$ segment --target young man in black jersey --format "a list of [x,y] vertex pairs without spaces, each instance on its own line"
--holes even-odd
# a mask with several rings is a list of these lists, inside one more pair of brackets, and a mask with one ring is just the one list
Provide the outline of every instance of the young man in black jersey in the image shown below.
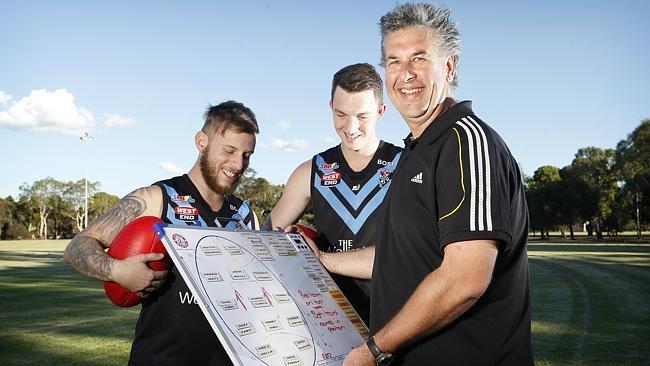
[[[335,74],[332,82],[330,106],[333,116],[334,127],[341,140],[340,144],[318,154],[298,166],[289,178],[280,200],[272,211],[265,226],[272,228],[284,228],[300,219],[307,207],[311,205],[321,240],[319,244],[322,250],[329,252],[342,252],[358,250],[374,242],[377,213],[388,189],[402,149],[379,139],[375,133],[376,124],[385,113],[386,106],[383,102],[382,80],[372,65],[361,63],[344,67]],[[333,277],[364,321],[368,324],[370,286],[369,281],[340,276]]]
[[113,281],[145,298],[136,328],[129,365],[231,365],[230,360],[180,275],[173,265],[166,271],[154,271],[147,266],[147,262],[162,259],[162,254],[142,254],[119,260],[109,257],[104,251],[124,226],[138,217],[147,216],[161,217],[166,223],[206,226],[231,226],[238,222],[251,229],[258,228],[257,218],[245,202],[232,195],[255,149],[256,135],[259,131],[255,116],[251,110],[238,102],[228,101],[207,109],[203,128],[194,136],[199,155],[194,165],[187,174],[137,189],[120,200],[107,212],[96,219],[70,242],[65,251],[65,260],[82,274],[105,281]]
[[315,253],[330,271],[346,275],[372,277],[370,338],[366,346],[356,348],[347,355],[344,366],[401,364],[406,365],[532,365],[530,294],[527,253],[528,215],[521,172],[506,145],[496,132],[473,113],[470,101],[456,102],[453,98],[460,47],[460,36],[448,10],[428,4],[403,4],[381,17],[382,49],[386,88],[391,100],[411,130],[379,220],[376,245],[349,253],[322,253],[311,243]]

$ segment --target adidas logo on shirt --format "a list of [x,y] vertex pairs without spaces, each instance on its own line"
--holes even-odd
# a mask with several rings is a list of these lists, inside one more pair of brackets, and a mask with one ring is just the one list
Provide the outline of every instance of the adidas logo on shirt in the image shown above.
[[411,179],[411,182],[416,182],[414,183],[422,184],[423,182],[422,178],[423,174],[421,171],[420,173],[415,176]]

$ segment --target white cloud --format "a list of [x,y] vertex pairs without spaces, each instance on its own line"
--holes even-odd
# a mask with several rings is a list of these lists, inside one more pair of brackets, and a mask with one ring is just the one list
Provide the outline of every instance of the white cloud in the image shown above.
[[279,150],[287,152],[295,152],[299,150],[303,150],[308,148],[309,144],[305,140],[301,139],[295,139],[291,141],[284,140],[275,138],[270,145],[263,144],[262,146],[266,148],[268,147],[273,150]]
[[0,111],[0,125],[11,128],[38,131],[47,131],[70,134],[78,134],[94,125],[94,118],[88,110],[76,106],[74,102],[74,95],[64,89],[60,89],[50,92],[44,89],[31,91],[30,95],[12,103],[8,109]]
[[107,127],[122,126],[132,124],[136,122],[135,118],[121,116],[120,114],[105,113],[105,124]]
[[180,174],[185,173],[185,170],[170,162],[161,162],[159,165],[165,172],[173,174]]
[[287,131],[291,128],[291,122],[285,121],[281,121],[277,123],[278,128],[286,132]]
[[12,99],[12,96],[8,94],[1,90],[0,91],[0,105],[4,105]]

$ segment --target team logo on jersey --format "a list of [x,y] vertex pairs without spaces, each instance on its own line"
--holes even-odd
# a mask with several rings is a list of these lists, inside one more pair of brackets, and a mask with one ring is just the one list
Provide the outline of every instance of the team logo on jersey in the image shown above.
[[393,172],[393,171],[384,170],[380,170],[379,173],[380,173],[379,180],[379,186],[382,187],[388,183],[390,182]]
[[177,233],[174,233],[172,236],[172,240],[173,240],[175,244],[182,248],[186,248],[190,245],[189,244],[186,238],[185,238],[181,235]]
[[332,162],[334,163],[326,164],[322,164],[318,167],[322,170],[334,170],[338,168],[339,167],[337,162]]
[[186,221],[197,221],[199,213],[197,208],[191,207],[184,207],[180,206],[174,208],[175,217],[179,220]]
[[352,191],[359,191],[361,187],[361,184],[357,184],[352,187]]
[[324,186],[334,186],[340,183],[341,179],[341,173],[337,172],[332,173],[328,174],[323,174],[321,177],[321,185]]
[[195,203],[195,199],[192,198],[191,195],[184,195],[174,194],[171,198],[172,201],[175,202],[182,202]]
[[231,204],[230,205],[230,210],[233,211],[238,211],[238,208],[235,206]]

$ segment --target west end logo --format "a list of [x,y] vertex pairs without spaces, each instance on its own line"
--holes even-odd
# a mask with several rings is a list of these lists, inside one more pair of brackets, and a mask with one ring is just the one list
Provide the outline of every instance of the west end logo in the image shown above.
[[325,174],[321,175],[321,185],[324,186],[334,186],[340,183],[341,177],[341,173],[337,172],[333,172],[335,173]]
[[186,207],[180,206],[174,208],[175,217],[180,220],[185,221],[194,221],[198,220],[198,209],[193,207]]

